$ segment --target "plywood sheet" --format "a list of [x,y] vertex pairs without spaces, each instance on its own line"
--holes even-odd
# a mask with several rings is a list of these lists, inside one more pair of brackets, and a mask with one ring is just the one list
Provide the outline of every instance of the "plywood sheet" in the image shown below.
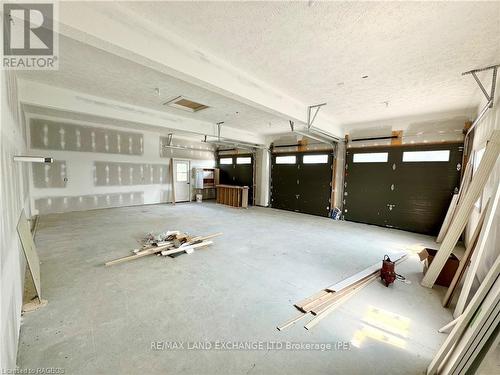
[[21,213],[17,226],[17,230],[23,249],[34,284],[39,299],[41,299],[41,290],[40,267],[40,263],[39,259],[33,239],[31,233],[29,224],[23,209]]

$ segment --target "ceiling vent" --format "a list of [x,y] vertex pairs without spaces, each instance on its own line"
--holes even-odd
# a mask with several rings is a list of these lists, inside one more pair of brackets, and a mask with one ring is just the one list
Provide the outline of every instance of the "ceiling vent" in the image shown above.
[[209,108],[209,107],[205,105],[185,98],[186,97],[180,96],[178,96],[172,99],[163,104],[165,105],[190,112],[196,112],[204,109]]

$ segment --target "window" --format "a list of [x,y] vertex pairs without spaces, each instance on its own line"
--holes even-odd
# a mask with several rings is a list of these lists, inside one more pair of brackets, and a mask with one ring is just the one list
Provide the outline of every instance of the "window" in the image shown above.
[[434,151],[409,151],[403,152],[403,162],[445,162],[449,161],[450,155],[450,150],[436,150]]
[[321,155],[304,155],[303,158],[303,163],[306,164],[324,164],[328,163],[328,156],[327,154],[323,154]]
[[178,163],[180,164],[176,164],[176,181],[179,182],[187,182],[188,180],[188,175],[187,164],[185,163]]
[[220,164],[223,165],[228,165],[233,163],[233,158],[221,158],[219,161]]
[[387,162],[388,160],[388,153],[386,152],[383,152],[379,153],[358,153],[353,155],[353,162],[356,163],[370,163]]
[[251,157],[237,157],[236,160],[236,164],[251,164]]
[[295,164],[296,162],[296,156],[294,155],[290,156],[277,156],[275,160],[276,164]]

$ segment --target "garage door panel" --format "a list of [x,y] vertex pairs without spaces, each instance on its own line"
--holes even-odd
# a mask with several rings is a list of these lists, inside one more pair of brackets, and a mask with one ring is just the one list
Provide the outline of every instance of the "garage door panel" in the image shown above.
[[[253,204],[253,167],[254,159],[252,155],[244,155],[222,156],[219,157],[219,180],[221,184],[224,184],[238,186],[248,186],[249,190],[248,194],[249,204]],[[243,158],[247,159],[250,158],[250,164],[241,164],[238,159]],[[232,162],[229,164],[223,164],[224,159],[227,162]]]
[[297,210],[297,193],[296,188],[298,176],[297,165],[294,164],[290,165],[281,165],[273,163],[272,170],[272,207],[280,209],[295,211]]
[[[388,152],[383,150],[372,151],[363,149],[361,150],[348,150],[346,154],[347,168],[345,172],[344,207],[344,218],[347,220],[384,226],[388,224],[388,212],[387,201],[384,199],[391,190],[391,178],[393,171],[393,163]],[[361,155],[366,156],[361,163],[355,160],[356,155]],[[386,153],[386,161],[380,161],[378,154]],[[372,154],[376,156],[372,158],[367,157]]]
[[[461,144],[404,146],[372,149],[348,149],[347,154],[347,165],[345,177],[346,183],[344,201],[344,219],[349,220],[397,228],[427,234],[436,235],[441,225],[452,197],[458,191],[463,148]],[[387,163],[355,163],[353,159],[355,153],[388,152]],[[405,161],[405,152],[411,152],[410,159],[418,159],[411,161]],[[434,157],[443,158],[443,154],[447,161],[435,161]]]
[[[323,216],[328,216],[329,212],[330,204],[332,165],[333,156],[327,152],[319,152],[317,153],[311,153],[275,154],[272,158],[272,207],[305,213]],[[279,164],[293,161],[293,164]],[[305,160],[303,156],[307,156]]]
[[316,164],[306,164],[303,156],[322,155],[326,154],[311,154],[309,155],[303,155],[299,167],[298,176],[299,182],[298,189],[299,197],[298,208],[300,212],[323,216],[328,216],[330,209],[330,204],[332,169],[332,162],[333,156],[327,153],[326,163]]

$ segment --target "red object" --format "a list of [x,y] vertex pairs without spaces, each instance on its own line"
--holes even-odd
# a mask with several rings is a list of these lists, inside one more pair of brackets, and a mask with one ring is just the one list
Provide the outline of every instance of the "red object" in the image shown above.
[[395,267],[395,263],[391,261],[388,255],[385,255],[382,263],[382,267],[380,273],[381,278],[387,287],[392,283],[394,282],[396,278]]

